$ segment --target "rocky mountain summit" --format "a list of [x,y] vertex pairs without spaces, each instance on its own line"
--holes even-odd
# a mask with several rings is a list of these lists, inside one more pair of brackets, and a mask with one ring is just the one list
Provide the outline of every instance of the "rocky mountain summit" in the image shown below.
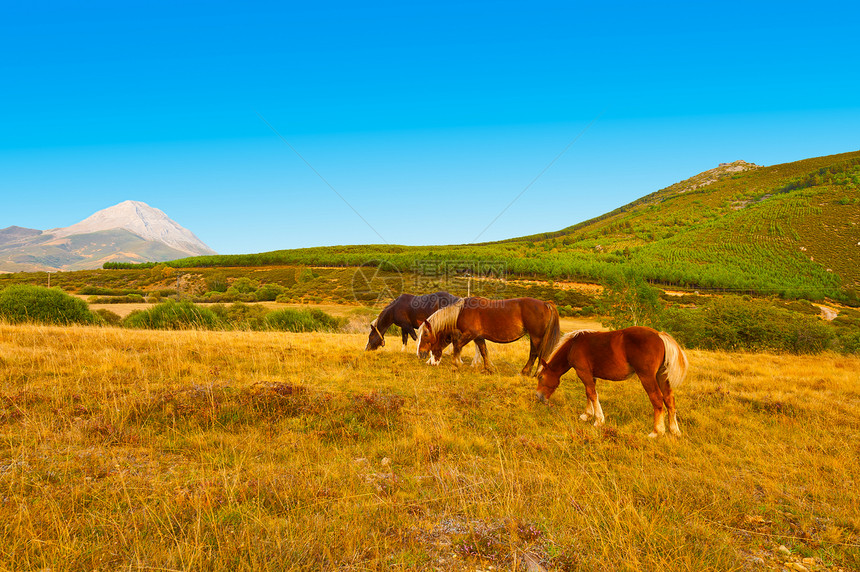
[[740,160],[729,163],[721,163],[715,168],[700,173],[690,178],[669,187],[672,190],[681,193],[698,189],[709,185],[721,180],[742,172],[759,168],[759,165]]
[[160,242],[172,248],[193,255],[216,254],[213,250],[201,241],[190,231],[169,218],[163,211],[138,201],[127,200],[116,205],[97,212],[84,220],[68,227],[44,231],[58,238],[118,229],[125,229],[148,241]]
[[97,212],[84,220],[70,226],[42,231],[13,226],[0,230],[0,271],[24,271],[77,270],[99,268],[106,262],[130,262],[163,261],[192,256],[216,253],[190,231],[171,219],[162,211],[139,201],[128,200]]

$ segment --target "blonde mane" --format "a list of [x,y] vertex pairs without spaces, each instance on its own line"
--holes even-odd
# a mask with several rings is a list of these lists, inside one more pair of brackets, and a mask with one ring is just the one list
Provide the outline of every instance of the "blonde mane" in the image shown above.
[[433,334],[437,336],[443,333],[446,333],[456,328],[457,320],[465,302],[463,298],[451,305],[441,308],[429,316],[425,322],[421,324],[418,333],[418,337],[419,345],[422,336],[425,330],[425,323],[429,322],[432,330]]
[[561,337],[547,360],[545,361],[549,362],[555,358],[557,353],[563,349],[563,347],[579,335],[585,333],[590,333],[595,332],[598,330],[588,329],[579,329],[566,334]]

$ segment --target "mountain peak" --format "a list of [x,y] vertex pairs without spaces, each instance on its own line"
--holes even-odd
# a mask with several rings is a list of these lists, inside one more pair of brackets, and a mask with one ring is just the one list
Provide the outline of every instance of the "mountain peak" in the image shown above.
[[65,228],[53,229],[45,232],[59,238],[116,229],[125,229],[148,241],[160,242],[172,248],[192,255],[215,254],[213,250],[201,241],[190,231],[169,218],[164,212],[141,201],[128,200],[99,211],[80,222]]

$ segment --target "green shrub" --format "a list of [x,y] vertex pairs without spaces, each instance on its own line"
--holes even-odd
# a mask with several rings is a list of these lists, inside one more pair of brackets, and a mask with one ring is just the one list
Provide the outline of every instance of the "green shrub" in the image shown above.
[[637,325],[655,327],[659,322],[662,308],[659,291],[648,284],[643,277],[628,267],[621,272],[609,275],[604,282],[604,289],[597,302],[607,319],[607,325],[615,330]]
[[703,349],[732,351],[736,350],[785,352],[798,354],[819,353],[833,346],[836,336],[836,330],[818,318],[777,307],[765,301],[755,300],[746,301],[738,298],[714,298],[701,308],[691,309],[674,307],[667,309],[662,318],[663,328],[670,332],[683,346]]
[[95,312],[104,324],[113,326],[117,326],[121,324],[122,320],[121,316],[109,310],[105,309],[99,309],[95,311]]
[[206,278],[206,289],[209,291],[225,293],[228,288],[228,283],[225,274],[221,273],[215,273]]
[[275,301],[280,295],[284,293],[285,289],[284,287],[273,283],[268,283],[259,287],[255,293],[255,297],[257,301]]
[[146,310],[133,312],[123,320],[123,326],[131,328],[154,329],[188,329],[192,328],[207,329],[216,329],[220,327],[221,323],[216,314],[210,309],[198,306],[188,301],[177,302],[172,300],[168,300]]
[[312,269],[308,268],[304,268],[300,273],[298,277],[298,283],[305,283],[310,281],[316,278],[317,276]]
[[204,294],[204,295],[194,299],[198,302],[202,301],[214,303],[219,303],[236,302],[236,296],[230,294],[211,291]]
[[119,304],[138,303],[142,303],[145,301],[143,296],[139,294],[127,294],[129,295],[103,296],[90,296],[87,301],[91,304]]
[[291,303],[293,300],[293,295],[289,289],[286,289],[284,293],[280,294],[275,301],[279,303]]
[[841,331],[837,341],[838,348],[841,352],[845,353],[860,354],[860,330],[848,331]]
[[12,285],[0,291],[0,318],[12,323],[33,322],[37,323],[66,325],[71,324],[94,324],[99,322],[99,318],[91,312],[84,301],[69,295],[58,289],[27,285]]
[[85,295],[110,296],[127,296],[133,294],[143,295],[145,292],[138,290],[131,289],[111,288],[99,287],[87,285],[78,290],[78,294]]
[[246,277],[240,277],[233,282],[227,290],[228,293],[233,294],[252,294],[258,289],[258,283]]
[[232,329],[244,329],[259,330],[266,329],[265,317],[270,311],[264,307],[257,305],[251,305],[239,302],[227,306],[223,304],[215,304],[209,308],[218,318],[222,323]]
[[266,327],[275,330],[297,332],[324,331],[336,331],[344,325],[344,320],[333,317],[318,309],[303,310],[283,309],[270,312],[265,318]]

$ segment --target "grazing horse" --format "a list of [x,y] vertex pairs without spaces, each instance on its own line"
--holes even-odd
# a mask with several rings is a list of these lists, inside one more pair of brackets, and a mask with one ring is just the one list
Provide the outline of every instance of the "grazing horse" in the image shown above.
[[393,323],[401,328],[402,336],[402,351],[405,351],[408,338],[417,339],[415,330],[432,314],[441,308],[451,305],[462,299],[443,291],[431,294],[416,296],[409,294],[402,294],[384,308],[378,316],[370,325],[370,331],[365,351],[374,350],[385,345],[384,334]]
[[469,297],[459,304],[440,310],[428,318],[419,330],[418,345],[419,357],[431,353],[430,364],[437,365],[441,361],[442,351],[449,343],[453,344],[453,357],[455,364],[460,363],[460,351],[469,342],[474,341],[483,359],[485,369],[491,369],[484,340],[499,343],[511,343],[528,334],[530,339],[530,351],[528,361],[521,371],[522,375],[530,375],[535,359],[547,357],[560,336],[559,317],[555,304],[531,298],[520,298],[504,300],[491,300],[479,297]]
[[688,360],[682,348],[669,334],[644,327],[637,326],[615,331],[603,332],[584,330],[575,331],[564,335],[547,361],[541,360],[541,368],[538,377],[537,395],[541,401],[548,399],[558,386],[562,375],[572,368],[583,382],[587,398],[586,410],[580,419],[587,420],[590,414],[595,417],[595,426],[601,425],[605,420],[595,387],[595,378],[619,381],[637,375],[649,397],[654,411],[654,427],[650,437],[666,434],[663,415],[664,405],[668,411],[670,432],[679,437],[681,433],[677,420],[673,389],[683,382],[688,366]]

